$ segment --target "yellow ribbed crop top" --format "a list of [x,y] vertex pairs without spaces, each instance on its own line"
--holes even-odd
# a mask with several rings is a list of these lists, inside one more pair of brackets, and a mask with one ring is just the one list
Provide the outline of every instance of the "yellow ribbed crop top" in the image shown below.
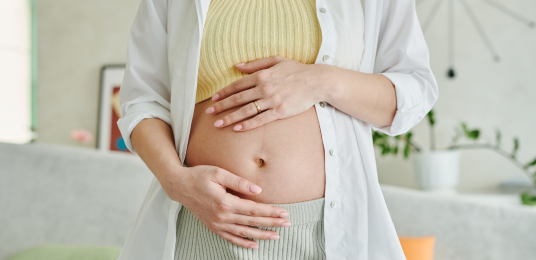
[[245,62],[278,55],[307,64],[313,64],[317,57],[322,40],[321,29],[317,18],[315,0],[211,0],[207,14],[202,37],[196,96],[196,104],[210,98],[219,90],[248,74],[238,70],[234,65],[241,62]]

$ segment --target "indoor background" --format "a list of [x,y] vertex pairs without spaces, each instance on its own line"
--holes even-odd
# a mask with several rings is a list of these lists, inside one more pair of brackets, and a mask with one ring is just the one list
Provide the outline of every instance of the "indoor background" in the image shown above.
[[[13,143],[34,143],[97,149],[97,139],[82,145],[71,138],[71,132],[76,129],[86,129],[95,137],[98,131],[101,69],[104,65],[125,63],[127,38],[140,1],[136,0],[46,0],[24,1],[0,0],[0,142]],[[430,52],[430,62],[439,86],[439,99],[434,107],[436,148],[448,147],[462,121],[471,129],[479,128],[481,136],[479,142],[495,142],[495,130],[500,130],[502,138],[501,147],[510,153],[514,148],[513,138],[519,139],[517,159],[524,164],[536,158],[536,84],[533,79],[536,72],[536,0],[419,0],[416,8]],[[470,194],[495,194],[501,192],[500,187],[508,183],[530,187],[532,181],[507,158],[489,149],[467,149],[460,152],[460,159],[458,192]],[[376,152],[379,180],[383,184],[419,190],[412,153],[407,160],[400,155],[383,155],[378,148]],[[430,126],[426,118],[411,130],[414,142],[425,150],[430,150]],[[450,78],[446,73],[452,65],[455,69],[455,78]],[[536,234],[527,241],[536,242]],[[454,44],[449,52],[449,40]],[[449,21],[449,7],[453,13]],[[461,142],[472,143],[469,139]]]
[[[417,8],[422,27],[430,14],[435,16],[426,29],[425,36],[430,52],[430,62],[438,83],[440,96],[434,108],[437,124],[436,140],[438,149],[446,147],[455,134],[454,130],[463,120],[471,128],[479,128],[484,136],[494,139],[496,129],[501,129],[503,139],[502,146],[509,151],[513,148],[513,138],[517,136],[520,141],[518,156],[522,161],[527,161],[536,156],[536,85],[533,76],[536,71],[536,27],[531,27],[479,0],[468,1],[500,59],[496,62],[460,2],[455,1],[454,42],[454,62],[456,70],[455,80],[447,77],[449,67],[448,46],[448,1],[443,1],[435,13],[433,12],[436,1],[424,0]],[[139,2],[135,0],[103,0],[83,1],[61,0],[38,0],[36,5],[38,50],[37,59],[37,142],[76,145],[70,136],[71,129],[84,128],[96,135],[98,120],[99,90],[99,75],[101,67],[106,64],[120,64],[126,61],[126,42]],[[502,181],[524,177],[520,171],[508,161],[489,151],[464,151],[461,161],[459,190],[492,190]],[[378,155],[377,160],[380,182],[415,188],[412,161],[390,156],[382,157]],[[532,20],[536,20],[536,2],[528,0],[498,1]],[[425,148],[429,148],[429,130],[427,120],[423,121],[413,129],[415,141]],[[96,146],[96,139],[90,146]]]

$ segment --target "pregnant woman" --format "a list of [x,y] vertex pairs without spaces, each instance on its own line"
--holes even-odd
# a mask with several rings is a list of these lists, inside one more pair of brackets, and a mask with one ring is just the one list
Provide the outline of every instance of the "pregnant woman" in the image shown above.
[[438,98],[437,84],[429,66],[428,50],[417,19],[414,0],[342,0],[338,1],[312,0],[142,0],[129,39],[126,72],[120,93],[121,117],[118,124],[126,144],[131,152],[138,154],[155,176],[135,222],[130,231],[119,259],[359,259],[405,259],[378,184],[371,129],[393,136],[405,133],[425,116]]

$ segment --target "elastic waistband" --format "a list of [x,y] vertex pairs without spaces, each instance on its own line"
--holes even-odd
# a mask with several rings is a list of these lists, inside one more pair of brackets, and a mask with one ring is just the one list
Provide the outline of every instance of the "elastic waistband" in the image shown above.
[[268,205],[280,207],[285,209],[289,214],[286,218],[290,220],[292,226],[311,223],[314,222],[323,221],[324,211],[325,198],[323,196],[322,198],[301,202],[285,204],[266,204]]

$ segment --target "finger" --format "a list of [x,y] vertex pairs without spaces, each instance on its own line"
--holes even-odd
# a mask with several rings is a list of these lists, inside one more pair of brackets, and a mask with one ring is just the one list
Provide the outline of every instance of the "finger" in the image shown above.
[[215,101],[221,100],[228,97],[232,95],[253,87],[256,86],[257,82],[257,76],[256,74],[252,74],[243,77],[235,81],[223,88],[218,91],[213,95],[212,100]]
[[265,76],[261,74],[259,74],[263,69],[267,69],[281,62],[287,60],[291,60],[279,55],[269,57],[260,59],[248,62],[244,65],[236,68],[246,73],[253,73],[238,80],[237,80],[225,87],[220,90],[213,96],[212,100],[215,101],[220,100],[234,94],[257,85]]
[[238,93],[232,95],[214,104],[205,111],[209,114],[216,114],[234,107],[245,104],[252,101],[259,99],[263,97],[262,93],[259,90],[259,88],[251,88]]
[[[254,103],[255,102],[250,102],[239,109],[231,113],[216,121],[215,125],[219,125],[218,127],[220,128],[228,126],[241,121],[245,119],[249,118],[258,114],[258,110]],[[268,105],[264,99],[259,99],[261,100],[256,100],[259,107],[266,109],[269,108]],[[240,125],[233,128],[235,130],[240,130],[242,126]],[[217,121],[222,120],[219,122]]]
[[258,249],[258,246],[256,242],[243,238],[228,232],[229,231],[221,231],[218,235],[232,243],[245,248],[249,248]]
[[279,55],[275,55],[275,56],[268,57],[251,61],[242,66],[237,66],[238,69],[243,72],[247,73],[251,73],[255,72],[259,70],[270,68],[278,63],[283,61],[288,58]]
[[275,240],[279,239],[279,236],[277,232],[268,230],[264,230],[252,227],[236,224],[228,224],[224,230],[241,237],[247,238],[267,240]]
[[288,216],[288,212],[282,208],[262,203],[258,203],[254,201],[240,198],[235,196],[235,200],[231,203],[235,209],[233,213],[241,214],[243,215],[257,217],[268,217],[277,218],[281,217],[283,218]]
[[219,184],[223,186],[227,187],[235,191],[248,195],[255,195],[259,194],[262,190],[260,187],[245,179],[222,169],[221,169],[216,172],[215,177],[213,181],[215,181]]
[[241,132],[250,130],[274,121],[280,118],[274,113],[274,109],[270,109],[263,112],[261,113],[251,119],[245,121],[236,125],[233,129],[233,130]]
[[237,214],[234,214],[231,220],[233,223],[245,225],[250,226],[276,227],[290,227],[291,225],[290,221],[287,219],[283,218],[261,217],[254,217]]

